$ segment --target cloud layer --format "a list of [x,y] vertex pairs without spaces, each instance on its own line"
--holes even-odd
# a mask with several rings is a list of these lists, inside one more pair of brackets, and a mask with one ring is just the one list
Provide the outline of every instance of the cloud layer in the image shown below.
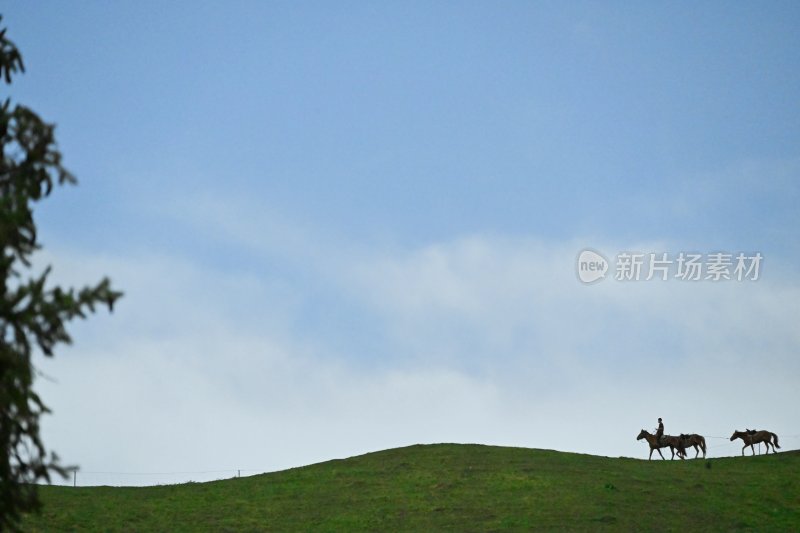
[[[236,270],[199,265],[179,257],[141,253],[124,256],[96,256],[58,250],[40,260],[55,263],[57,278],[73,285],[110,273],[127,295],[113,316],[98,316],[74,327],[76,344],[40,366],[54,381],[39,383],[55,413],[45,424],[46,441],[69,463],[81,464],[83,482],[133,484],[209,478],[283,468],[390,447],[422,442],[475,442],[643,457],[646,445],[633,439],[640,428],[653,426],[657,416],[665,417],[668,432],[696,432],[726,438],[734,428],[761,426],[786,436],[785,445],[793,445],[791,407],[800,400],[793,378],[800,369],[793,350],[797,346],[798,286],[793,280],[763,279],[754,283],[606,282],[586,287],[575,278],[575,259],[584,242],[555,243],[477,235],[412,249],[360,249],[304,236],[300,247],[285,246],[287,239],[257,238],[258,218],[250,238],[239,237],[254,264]],[[251,274],[276,262],[307,264],[303,277]],[[714,455],[738,453],[737,446],[721,439],[710,441]],[[637,249],[663,251],[666,243],[649,243]],[[156,477],[92,472],[166,473]],[[603,250],[621,249],[607,243],[591,243]]]

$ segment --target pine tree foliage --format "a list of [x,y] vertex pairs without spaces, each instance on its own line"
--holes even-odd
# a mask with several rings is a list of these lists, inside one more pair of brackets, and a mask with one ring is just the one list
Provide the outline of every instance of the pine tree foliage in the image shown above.
[[[48,283],[49,267],[39,274],[32,272],[32,255],[40,248],[33,213],[33,205],[50,195],[56,185],[75,184],[75,178],[63,167],[54,136],[54,125],[43,122],[36,113],[22,105],[12,105],[8,98],[0,106],[0,143],[3,147],[0,162],[0,341],[0,530],[17,529],[22,515],[40,509],[35,483],[50,482],[51,474],[66,475],[55,454],[48,453],[40,436],[40,417],[49,411],[33,388],[36,375],[33,358],[38,353],[52,358],[56,346],[72,342],[66,326],[74,318],[84,318],[99,305],[112,309],[115,302],[123,293],[113,290],[107,277],[95,285],[79,289],[54,287]],[[14,75],[25,71],[20,52],[2,28],[0,32],[0,77],[9,85]]]

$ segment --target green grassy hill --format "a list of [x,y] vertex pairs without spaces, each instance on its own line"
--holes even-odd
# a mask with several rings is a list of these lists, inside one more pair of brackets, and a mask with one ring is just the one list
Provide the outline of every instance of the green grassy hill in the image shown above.
[[41,516],[30,517],[24,524],[26,531],[361,531],[481,531],[538,529],[594,531],[608,529],[800,531],[800,451],[764,456],[682,461],[618,459],[551,451],[474,445],[439,444],[410,446],[263,475],[212,482],[138,488],[95,487],[91,488],[42,487],[45,507]]

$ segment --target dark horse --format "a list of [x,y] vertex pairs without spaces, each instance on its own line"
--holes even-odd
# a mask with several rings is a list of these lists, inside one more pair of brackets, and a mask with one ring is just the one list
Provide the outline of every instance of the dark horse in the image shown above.
[[694,447],[696,454],[696,459],[699,455],[699,452],[702,451],[704,459],[706,456],[706,443],[704,437],[700,435],[696,434],[681,434],[680,436],[684,449],[691,447]]
[[681,459],[685,459],[685,450],[680,438],[678,437],[666,435],[662,436],[660,441],[652,434],[643,429],[642,429],[637,437],[637,440],[646,439],[650,447],[649,461],[652,457],[652,453],[655,449],[663,459],[665,459],[659,448],[670,447],[672,453],[671,460],[674,459],[676,448],[678,451],[678,455]]
[[766,446],[766,452],[768,455],[770,445],[773,445],[773,453],[776,453],[776,448],[780,448],[777,435],[765,430],[761,430],[753,433],[747,432],[735,431],[729,440],[733,441],[738,438],[742,439],[744,443],[742,450],[742,454],[744,457],[744,451],[747,446],[751,447],[752,454],[755,455],[753,444],[764,442]]

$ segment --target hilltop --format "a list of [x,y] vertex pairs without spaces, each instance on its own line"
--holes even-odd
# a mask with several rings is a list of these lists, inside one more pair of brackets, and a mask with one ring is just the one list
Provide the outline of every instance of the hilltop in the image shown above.
[[42,487],[43,513],[26,521],[25,531],[79,530],[84,531],[350,531],[354,530],[393,531],[483,531],[532,529],[585,530],[611,529],[712,530],[788,530],[800,528],[800,451],[764,456],[652,462],[635,459],[611,458],[543,450],[475,445],[439,444],[404,447],[267,474],[212,482],[149,487]]

